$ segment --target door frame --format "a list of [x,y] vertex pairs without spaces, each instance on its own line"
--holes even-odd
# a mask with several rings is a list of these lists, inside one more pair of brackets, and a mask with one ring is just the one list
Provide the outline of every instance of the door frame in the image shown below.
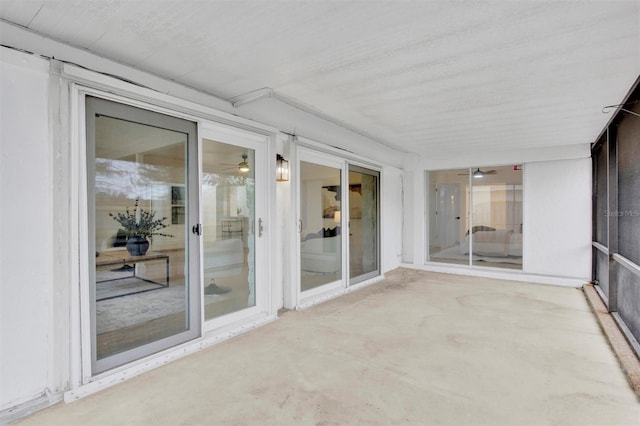
[[300,225],[301,217],[301,186],[302,176],[300,164],[303,161],[340,170],[341,184],[340,188],[341,204],[341,211],[345,211],[348,206],[348,202],[345,182],[347,182],[346,161],[334,156],[298,146],[296,156],[296,167],[297,173],[295,179],[296,211],[295,223],[296,229],[294,234],[296,243],[295,256],[296,261],[295,280],[296,306],[314,304],[318,300],[331,297],[343,291],[347,286],[348,269],[347,252],[348,248],[346,235],[344,231],[346,220],[345,215],[341,214],[341,233],[340,243],[341,251],[340,260],[342,264],[340,279],[303,292],[301,288],[301,247],[300,234],[302,229]]
[[[92,111],[122,120],[126,120],[144,126],[151,126],[186,133],[188,137],[186,144],[185,163],[188,210],[188,218],[184,228],[186,238],[184,244],[185,255],[189,258],[199,250],[197,237],[188,231],[189,225],[199,221],[199,205],[198,188],[195,187],[199,160],[198,149],[198,122],[173,116],[92,95],[84,95],[83,104],[86,114],[91,114]],[[201,280],[199,268],[190,262],[186,268],[185,285],[188,290],[185,300],[186,307],[187,329],[165,337],[132,347],[99,359],[97,357],[96,283],[95,258],[87,253],[88,258],[91,343],[91,369],[93,376],[130,363],[194,339],[201,335],[200,311],[201,307],[200,295],[196,291],[196,286]],[[87,244],[91,254],[95,251],[95,187],[93,183],[95,179],[95,121],[86,119],[85,133],[86,163],[88,238]],[[89,106],[89,98],[96,100]],[[93,217],[88,212],[94,212]]]
[[[71,390],[65,394],[65,399],[72,400],[105,388],[129,377],[165,364],[169,359],[176,359],[214,343],[225,340],[245,330],[275,319],[271,273],[270,259],[273,251],[263,248],[260,261],[267,279],[263,281],[262,297],[255,300],[262,312],[255,310],[250,314],[224,317],[229,321],[225,327],[211,322],[204,323],[203,298],[200,296],[200,334],[195,339],[160,351],[131,362],[97,374],[92,372],[91,329],[91,311],[89,258],[88,197],[85,104],[85,96],[93,96],[197,123],[198,156],[202,149],[201,130],[214,128],[262,142],[265,158],[270,158],[278,135],[277,129],[263,125],[187,101],[133,86],[128,83],[107,79],[97,74],[88,79],[83,70],[78,71],[83,77],[76,76],[74,68],[65,67],[65,77],[70,79],[69,107],[70,169],[67,176],[71,186],[68,192],[70,203],[69,208],[71,223],[77,224],[69,229],[71,261],[68,266],[71,275],[78,278],[70,285],[69,296],[72,307],[69,318],[70,344],[70,376]],[[275,193],[275,161],[266,161],[263,171],[264,193],[264,247],[270,247],[274,240],[269,231],[272,227],[275,205],[271,201]],[[200,186],[201,166],[198,158],[197,183]],[[202,252],[201,239],[198,239],[200,257]],[[202,213],[199,206],[198,213],[200,219]]]
[[[199,152],[202,153],[203,139],[205,139],[254,150],[255,154],[254,166],[255,186],[255,208],[254,215],[256,220],[248,225],[255,238],[255,302],[254,306],[207,320],[204,319],[204,296],[202,300],[201,315],[205,333],[265,314],[271,311],[272,285],[269,257],[269,235],[267,231],[270,221],[269,196],[271,184],[270,173],[269,137],[261,134],[246,131],[219,123],[207,121],[201,123],[199,134]],[[199,200],[202,200],[202,160],[198,165]],[[200,276],[204,278],[203,269],[203,244],[204,240],[200,237]],[[259,219],[262,219],[263,229],[262,237],[259,234]],[[203,203],[200,204],[199,218],[203,217]]]
[[[303,309],[361,287],[376,282],[384,277],[382,270],[382,250],[381,245],[383,224],[382,183],[383,175],[381,166],[317,143],[313,141],[293,136],[291,143],[293,149],[291,150],[293,163],[291,174],[293,181],[290,201],[295,217],[291,218],[291,233],[288,242],[292,248],[291,255],[290,285],[285,290],[284,307],[291,309]],[[342,249],[341,260],[343,264],[341,281],[329,287],[325,285],[308,291],[303,295],[300,288],[301,274],[300,234],[298,230],[298,220],[301,214],[300,209],[301,198],[300,194],[300,161],[306,161],[305,158],[318,159],[321,165],[327,165],[331,167],[340,167],[342,183],[341,188],[341,205],[342,211],[349,211],[348,182],[348,174],[350,166],[378,173],[378,267],[377,274],[368,274],[350,283],[349,276],[349,240],[343,230],[341,244]],[[348,215],[341,214],[341,230],[347,229]]]

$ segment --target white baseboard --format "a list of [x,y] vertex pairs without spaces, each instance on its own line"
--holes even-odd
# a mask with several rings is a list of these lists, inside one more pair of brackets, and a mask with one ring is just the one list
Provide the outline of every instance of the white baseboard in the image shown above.
[[466,266],[448,265],[429,263],[422,265],[403,263],[401,267],[412,269],[434,272],[488,278],[552,285],[579,288],[589,281],[588,279],[572,277],[565,277],[526,273],[521,271],[509,270],[495,270],[498,268],[493,268],[489,270],[473,268]]
[[17,420],[25,417],[50,406],[62,400],[62,394],[54,395],[47,389],[25,400],[16,403],[7,408],[0,411],[0,425],[7,425]]

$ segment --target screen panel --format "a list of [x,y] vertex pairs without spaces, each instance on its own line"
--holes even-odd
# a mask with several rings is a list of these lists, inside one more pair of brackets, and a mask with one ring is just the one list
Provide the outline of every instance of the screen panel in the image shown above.
[[608,244],[608,218],[607,214],[608,208],[608,201],[607,154],[606,143],[601,143],[597,149],[593,152],[594,172],[594,211],[595,241],[607,246]]
[[618,250],[621,255],[638,265],[640,261],[640,142],[640,128],[637,117],[627,116],[620,124],[617,131],[618,137],[617,141],[618,159],[618,210],[609,214],[616,214],[618,219]]

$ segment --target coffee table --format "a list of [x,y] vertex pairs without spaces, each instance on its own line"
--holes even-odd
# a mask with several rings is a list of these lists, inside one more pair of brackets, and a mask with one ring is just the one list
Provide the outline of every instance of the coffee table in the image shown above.
[[[135,278],[158,286],[164,288],[169,287],[170,283],[169,277],[170,275],[169,256],[166,254],[150,252],[144,255],[138,256],[131,256],[128,252],[124,251],[102,252],[96,258],[96,269],[101,267],[119,265],[125,266],[134,264],[131,268],[132,275],[96,281],[96,284],[101,283],[126,279]],[[157,261],[161,261],[164,260],[166,267],[165,282],[160,282],[143,277],[137,275],[135,264]],[[141,290],[129,292],[125,294],[109,297],[100,300],[112,298],[154,290],[155,288],[149,288]],[[128,269],[121,269],[125,271]]]

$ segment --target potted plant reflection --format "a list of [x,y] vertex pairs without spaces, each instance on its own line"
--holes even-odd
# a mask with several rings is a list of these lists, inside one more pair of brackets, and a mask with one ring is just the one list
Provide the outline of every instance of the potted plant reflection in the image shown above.
[[127,207],[124,213],[109,213],[109,216],[119,223],[121,227],[121,231],[127,236],[126,248],[130,255],[135,256],[145,255],[150,245],[149,238],[155,235],[169,237],[173,237],[173,235],[158,232],[169,226],[163,222],[168,219],[165,217],[159,218],[155,218],[156,212],[144,209],[139,206],[139,199],[136,199],[133,212]]

